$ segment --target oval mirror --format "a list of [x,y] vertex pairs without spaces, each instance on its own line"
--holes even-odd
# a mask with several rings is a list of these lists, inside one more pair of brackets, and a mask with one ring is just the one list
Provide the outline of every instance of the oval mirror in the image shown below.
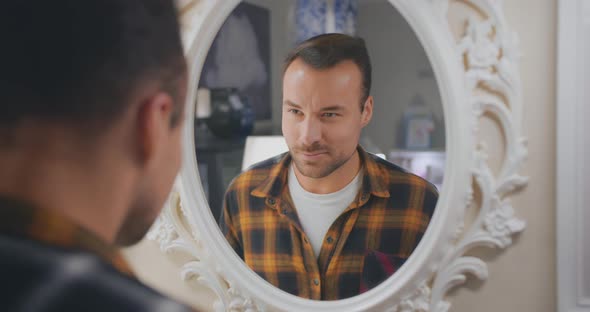
[[[217,294],[216,310],[323,310],[448,311],[447,292],[471,274],[482,279],[488,275],[484,261],[467,253],[477,247],[508,247],[514,234],[524,230],[524,222],[517,218],[508,199],[514,189],[527,183],[518,173],[528,151],[519,131],[522,105],[519,81],[517,43],[504,21],[500,3],[490,0],[462,1],[395,0],[229,1],[181,1],[185,38],[191,70],[185,130],[185,162],[170,203],[151,232],[165,251],[185,254],[181,276],[186,282],[199,281]],[[284,66],[287,55],[300,43],[319,34],[337,32],[362,37],[373,68],[369,93],[361,60],[339,61],[324,66],[299,54]],[[505,140],[493,149],[504,152],[504,157],[490,166],[478,126],[490,120],[498,125]]]
[[[238,4],[231,12],[216,35],[206,57],[197,87],[195,126],[195,144],[199,173],[211,212],[234,249],[250,268],[276,287],[300,297],[321,300],[343,299],[362,293],[378,285],[403,265],[418,244],[432,217],[444,174],[445,148],[445,130],[442,102],[432,67],[424,49],[404,17],[387,1],[342,2],[342,6],[317,5],[311,2],[245,0]],[[365,75],[369,77],[371,113],[364,124],[361,99]],[[306,44],[311,46],[294,58],[289,66],[285,66],[286,56]],[[283,190],[274,194],[252,194],[267,184]],[[354,84],[334,85],[332,81],[351,76]],[[276,165],[265,165],[264,161],[285,152]],[[326,35],[323,39],[314,39],[330,30],[351,36]],[[291,79],[303,72],[309,85]],[[333,53],[332,49],[353,50],[348,54]],[[362,201],[363,191],[370,197]],[[322,156],[308,156],[322,151]],[[331,26],[324,20],[333,18]],[[314,21],[325,23],[320,28]],[[366,158],[382,158],[381,162]],[[369,56],[363,59],[364,48]],[[263,179],[270,175],[277,179]],[[345,67],[347,61],[354,65]]]

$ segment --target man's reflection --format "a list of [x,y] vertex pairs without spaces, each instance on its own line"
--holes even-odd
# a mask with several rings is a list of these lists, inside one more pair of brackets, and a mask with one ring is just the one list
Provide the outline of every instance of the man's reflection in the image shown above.
[[283,81],[282,131],[289,148],[289,152],[256,164],[233,180],[226,193],[220,226],[229,243],[250,268],[276,287],[301,297],[319,300],[333,300],[354,296],[375,286],[394,273],[410,255],[424,234],[434,210],[438,196],[435,187],[421,178],[406,172],[399,167],[364,151],[359,142],[361,131],[371,120],[374,99],[370,96],[371,68],[369,57],[363,39],[340,34],[327,34],[312,38],[298,45],[286,59]]

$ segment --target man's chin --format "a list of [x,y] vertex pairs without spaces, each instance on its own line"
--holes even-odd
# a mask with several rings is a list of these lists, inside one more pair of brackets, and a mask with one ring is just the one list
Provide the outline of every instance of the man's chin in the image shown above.
[[128,247],[134,245],[138,243],[142,240],[149,230],[150,226],[148,226],[141,229],[136,228],[130,229],[123,229],[119,234],[116,239],[115,245],[122,247]]
[[115,241],[116,245],[123,247],[131,246],[141,241],[147,233],[151,227],[158,215],[154,215],[153,213],[148,214],[144,211],[139,211],[135,210],[134,213],[127,216],[117,234]]
[[327,169],[325,165],[322,165],[316,162],[297,161],[299,162],[295,162],[295,165],[300,174],[308,178],[318,179],[323,178],[330,175],[331,172]]

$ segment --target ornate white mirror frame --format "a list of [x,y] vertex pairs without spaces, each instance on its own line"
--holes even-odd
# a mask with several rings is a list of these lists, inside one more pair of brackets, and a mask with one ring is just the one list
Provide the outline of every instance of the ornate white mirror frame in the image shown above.
[[[367,311],[448,311],[450,306],[446,294],[452,288],[465,282],[467,273],[484,280],[487,276],[487,266],[484,261],[468,253],[476,247],[504,248],[512,244],[512,236],[525,228],[525,223],[515,217],[509,198],[515,189],[524,186],[528,180],[518,174],[527,154],[526,142],[521,134],[522,101],[518,63],[519,53],[516,35],[508,27],[504,19],[501,1],[489,0],[390,0],[410,24],[426,51],[438,83],[445,113],[447,152],[446,174],[436,211],[424,237],[406,263],[391,278],[364,294],[338,301],[314,301],[300,298],[279,290],[248,269],[223,238],[208,207],[198,175],[194,144],[194,108],[196,88],[191,88],[187,99],[184,135],[184,163],[179,179],[164,211],[150,232],[148,238],[158,241],[163,252],[184,256],[181,279],[188,283],[200,282],[210,288],[218,297],[214,306],[218,311],[273,311],[278,310],[301,311]],[[183,37],[190,66],[190,86],[197,86],[202,66],[215,35],[239,0],[178,1],[182,13]],[[486,119],[495,123],[502,132],[503,142],[488,145],[479,130],[480,126]],[[487,150],[503,150],[503,157],[498,165],[489,163]],[[451,20],[460,15],[458,23]]]

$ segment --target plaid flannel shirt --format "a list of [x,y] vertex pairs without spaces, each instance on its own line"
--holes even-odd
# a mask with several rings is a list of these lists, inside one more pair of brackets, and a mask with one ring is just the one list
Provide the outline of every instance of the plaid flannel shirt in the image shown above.
[[95,254],[111,265],[120,272],[129,276],[134,276],[133,272],[128,264],[122,256],[119,249],[115,246],[112,246],[101,240],[92,233],[80,227],[68,219],[51,211],[37,208],[23,202],[7,198],[0,197],[0,235],[30,239],[44,244],[72,250],[86,251]]
[[[362,186],[355,199],[333,223],[325,236],[318,259],[300,223],[288,187],[288,170],[291,160],[288,152],[257,164],[234,179],[226,192],[220,224],[221,229],[231,246],[250,268],[271,284],[289,293],[305,298],[320,300],[335,300],[354,296],[375,286],[393,273],[395,269],[382,269],[366,268],[373,263],[379,263],[375,255],[383,255],[393,261],[396,269],[408,258],[421,239],[431,219],[438,197],[435,187],[423,179],[407,172],[399,167],[365,151],[359,146],[358,150],[363,168]],[[375,272],[382,272],[387,276],[375,276]]]

